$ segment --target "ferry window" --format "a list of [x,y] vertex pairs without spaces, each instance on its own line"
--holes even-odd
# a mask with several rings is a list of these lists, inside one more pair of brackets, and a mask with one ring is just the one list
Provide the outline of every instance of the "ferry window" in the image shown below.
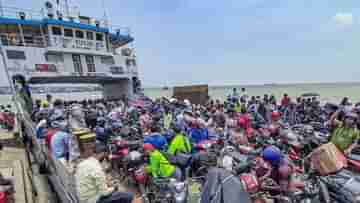
[[64,59],[63,54],[46,54],[45,57],[47,62],[58,63],[64,62]]
[[93,32],[86,32],[87,41],[88,40],[93,40],[94,38]]
[[24,60],[26,60],[25,52],[22,51],[8,50],[6,52],[8,59]]
[[86,55],[86,61],[88,69],[88,72],[96,72],[94,60],[94,57],[89,55]]
[[74,68],[75,73],[77,73],[81,75],[82,75],[83,71],[82,66],[81,59],[80,55],[73,54],[72,56],[73,60]]
[[103,34],[99,33],[97,33],[96,36],[96,40],[99,41],[103,41]]
[[102,56],[101,58],[101,62],[102,64],[111,65],[115,64],[114,58],[111,56]]
[[67,37],[73,37],[74,36],[73,31],[72,29],[64,29],[64,36]]
[[62,33],[61,28],[57,27],[52,27],[52,34],[55,35],[62,35]]
[[80,39],[84,38],[84,32],[79,30],[77,30],[76,29],[75,34],[77,38],[82,38]]

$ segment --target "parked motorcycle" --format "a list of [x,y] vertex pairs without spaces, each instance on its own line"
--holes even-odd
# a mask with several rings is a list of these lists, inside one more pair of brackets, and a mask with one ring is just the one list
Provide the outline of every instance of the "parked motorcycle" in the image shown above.
[[13,113],[7,112],[1,112],[0,115],[0,124],[3,129],[5,129],[9,131],[13,130],[15,123],[15,115]]
[[188,185],[187,181],[181,182],[174,180],[176,179],[162,178],[153,178],[146,189],[146,193],[150,203],[183,203],[187,202],[188,194]]
[[330,196],[332,200],[332,202],[341,203],[356,203],[360,202],[360,177],[352,172],[344,169],[335,174],[327,176],[323,178],[324,182],[326,185],[329,191]]

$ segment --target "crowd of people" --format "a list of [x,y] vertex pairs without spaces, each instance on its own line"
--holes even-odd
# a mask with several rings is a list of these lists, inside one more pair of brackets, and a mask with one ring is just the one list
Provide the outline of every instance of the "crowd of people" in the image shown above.
[[[286,93],[279,101],[273,95],[253,96],[249,97],[244,87],[239,94],[235,88],[226,101],[210,100],[205,105],[193,104],[188,100],[181,100],[164,98],[153,100],[143,97],[135,101],[117,100],[108,101],[104,100],[64,101],[47,96],[46,100],[36,100],[32,108],[32,118],[36,125],[36,134],[38,138],[44,140],[52,156],[65,164],[76,163],[76,170],[75,174],[80,201],[88,203],[130,202],[134,199],[132,194],[123,192],[116,192],[116,188],[110,182],[101,164],[102,161],[108,159],[108,145],[112,137],[120,136],[124,129],[130,129],[130,136],[137,136],[143,140],[142,150],[148,158],[148,165],[145,170],[154,178],[172,178],[179,180],[186,178],[182,169],[173,162],[172,157],[197,154],[194,146],[205,141],[222,139],[239,150],[249,147],[254,147],[254,142],[262,129],[268,129],[272,137],[276,137],[282,130],[298,124],[309,124],[317,123],[327,128],[330,134],[329,141],[346,154],[350,153],[357,145],[359,138],[360,116],[360,104],[353,105],[346,97],[340,104],[329,104],[321,105],[319,98],[315,96],[307,98],[301,97],[292,100]],[[277,191],[291,190],[302,185],[291,178],[294,168],[291,162],[287,160],[285,152],[278,146],[274,144],[263,146],[261,154],[262,158],[270,167],[266,169],[264,177],[269,177],[279,184]],[[90,154],[80,157],[80,151],[77,141],[72,133],[76,129],[88,129],[96,133],[96,146]]]

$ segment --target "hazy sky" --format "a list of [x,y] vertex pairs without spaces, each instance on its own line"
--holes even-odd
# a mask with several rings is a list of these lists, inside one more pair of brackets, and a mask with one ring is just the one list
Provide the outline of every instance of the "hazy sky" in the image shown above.
[[[134,34],[141,77],[145,86],[156,86],[195,83],[208,83],[213,85],[232,84],[250,84],[280,82],[316,82],[357,81],[360,74],[359,62],[360,58],[360,0],[354,0],[179,0],[105,0],[107,11],[113,24],[131,27]],[[81,6],[81,14],[97,17],[102,17],[101,0],[72,0]],[[39,0],[2,0],[5,5],[39,9],[45,1]]]

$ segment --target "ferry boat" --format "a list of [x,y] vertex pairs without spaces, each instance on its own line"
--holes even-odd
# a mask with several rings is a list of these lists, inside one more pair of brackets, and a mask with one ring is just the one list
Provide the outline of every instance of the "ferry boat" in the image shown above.
[[132,97],[140,88],[135,50],[131,44],[134,40],[128,27],[118,27],[111,25],[107,19],[97,19],[79,14],[79,9],[75,6],[69,5],[68,0],[44,1],[43,8],[39,11],[9,7],[0,7],[0,46],[5,59],[0,62],[0,67],[6,68],[9,78],[15,74],[21,74],[27,77],[30,84],[67,83],[73,84],[78,83],[102,84],[104,91],[102,95],[106,98],[118,98],[122,96]]
[[[117,28],[111,25],[106,19],[99,20],[81,15],[76,7],[69,5],[69,0],[44,1],[44,8],[38,12],[32,10],[7,7],[0,7],[0,53],[3,57],[0,61],[0,68],[4,69],[9,79],[13,76],[19,74],[25,76],[29,83],[35,86],[52,83],[89,84],[100,84],[104,99],[114,99],[126,96],[130,98],[136,96],[141,90],[141,84],[138,73],[135,51],[132,45],[133,39],[129,28]],[[19,136],[23,138],[28,160],[25,165],[32,169],[23,174],[29,173],[30,181],[32,185],[29,196],[36,197],[37,201],[32,201],[28,198],[24,197],[17,198],[17,202],[31,203],[36,202],[47,202],[80,203],[75,186],[75,180],[72,171],[60,161],[53,158],[41,139],[36,139],[36,124],[32,121],[30,113],[26,111],[21,97],[16,92],[17,90],[13,88],[13,99],[17,112],[17,123],[19,123]],[[24,194],[18,190],[15,194],[20,196]],[[16,185],[22,185],[16,180]],[[45,91],[50,87],[46,86]]]

